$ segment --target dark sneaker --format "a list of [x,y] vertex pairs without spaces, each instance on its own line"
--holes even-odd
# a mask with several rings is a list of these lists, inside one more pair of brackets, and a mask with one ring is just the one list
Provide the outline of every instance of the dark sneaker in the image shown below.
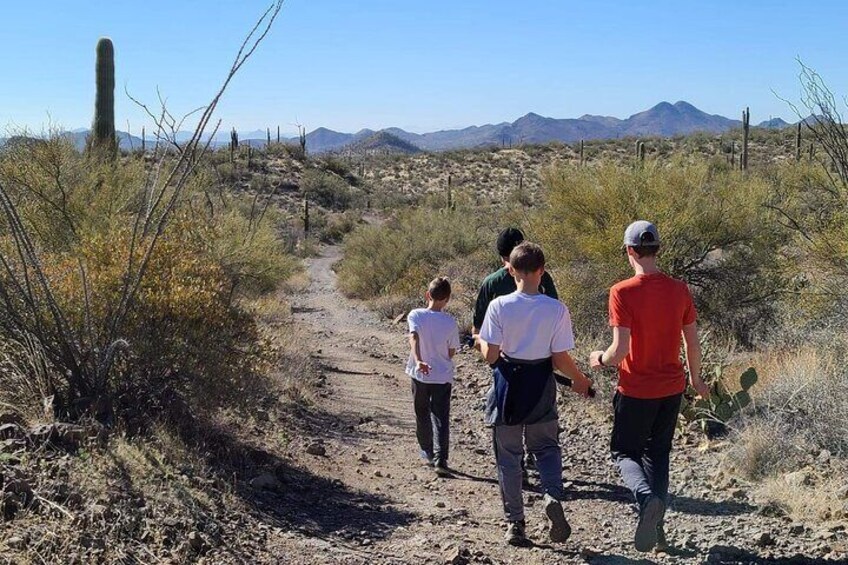
[[423,450],[422,449],[419,453],[422,462],[425,466],[432,467],[434,466],[434,457]]
[[657,540],[656,544],[654,548],[656,552],[668,553],[670,547],[665,534],[664,526],[662,522],[660,522],[657,527]]
[[529,545],[529,541],[526,535],[526,528],[525,523],[522,519],[521,521],[512,521],[508,523],[505,539],[508,544],[520,547]]
[[544,495],[544,504],[545,512],[550,522],[550,528],[549,535],[551,541],[561,543],[565,542],[571,536],[571,528],[565,517],[563,508],[560,502],[548,494]]
[[448,468],[447,464],[439,462],[439,463],[434,464],[434,469],[437,476],[444,478],[451,477],[452,475],[449,468]]
[[635,547],[637,551],[643,552],[647,552],[654,548],[658,540],[658,527],[664,515],[665,509],[665,505],[661,499],[655,496],[651,496],[647,501],[641,511],[635,534]]

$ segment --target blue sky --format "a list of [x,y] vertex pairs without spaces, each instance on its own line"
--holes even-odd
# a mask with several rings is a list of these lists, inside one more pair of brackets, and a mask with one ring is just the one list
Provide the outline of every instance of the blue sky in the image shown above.
[[[754,123],[774,116],[793,117],[786,105],[775,97],[772,90],[795,100],[799,93],[797,56],[821,73],[835,92],[848,95],[848,69],[843,60],[848,48],[848,1],[747,1],[476,0],[288,0],[270,36],[232,85],[218,111],[225,128],[254,129],[279,125],[291,132],[295,123],[344,131],[397,126],[419,132],[512,120],[530,111],[553,117],[575,117],[587,113],[626,117],[662,101],[686,100],[706,111],[738,118],[744,106],[750,105]],[[0,125],[39,130],[50,121],[69,129],[88,126],[93,105],[94,44],[101,35],[112,37],[116,52],[116,117],[120,129],[140,130],[144,117],[125,96],[124,87],[146,101],[155,102],[157,86],[166,96],[173,111],[187,111],[206,102],[218,86],[243,36],[270,0],[48,0],[4,2],[0,31],[4,46],[0,53]]]

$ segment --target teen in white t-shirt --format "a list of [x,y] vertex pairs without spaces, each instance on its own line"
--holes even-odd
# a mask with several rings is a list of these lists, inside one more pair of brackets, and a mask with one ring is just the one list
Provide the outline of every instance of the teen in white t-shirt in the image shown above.
[[450,299],[451,291],[450,282],[446,278],[438,277],[431,282],[425,295],[428,302],[427,308],[413,310],[408,314],[410,355],[405,372],[412,377],[411,381],[416,419],[416,431],[421,457],[434,467],[438,476],[448,476],[450,402],[455,369],[452,359],[460,345],[457,323],[453,317],[442,311]]
[[545,257],[540,247],[525,241],[514,248],[509,259],[509,270],[516,282],[517,292],[497,298],[490,303],[479,336],[482,356],[493,369],[493,383],[487,403],[487,423],[493,425],[494,439],[499,482],[507,525],[506,540],[513,545],[527,545],[522,486],[521,460],[523,453],[522,436],[526,442],[527,450],[534,456],[544,492],[544,510],[550,522],[549,538],[555,542],[566,542],[571,532],[561,502],[563,495],[561,450],[559,444],[554,367],[572,378],[573,390],[585,396],[589,393],[591,381],[584,376],[567,352],[575,346],[568,310],[562,303],[539,293],[539,286],[545,271]]
[[480,339],[488,343],[500,345],[500,351],[511,359],[520,360],[537,360],[549,358],[552,354],[572,350],[575,346],[569,311],[564,304],[543,294],[527,294],[518,290],[510,294],[496,298],[490,304],[480,331]]
[[459,350],[460,344],[457,322],[452,316],[444,312],[432,310],[428,308],[420,308],[411,311],[408,316],[408,322],[409,332],[417,334],[420,354],[420,358],[429,368],[424,372],[419,368],[419,364],[416,360],[414,351],[410,352],[406,368],[406,374],[420,382],[438,384],[453,383],[455,369],[450,351]]

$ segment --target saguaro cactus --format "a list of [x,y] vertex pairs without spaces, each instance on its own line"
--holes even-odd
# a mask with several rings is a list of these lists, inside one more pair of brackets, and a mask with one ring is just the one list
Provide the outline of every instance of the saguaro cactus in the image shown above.
[[637,140],[635,147],[635,154],[637,159],[644,162],[645,154],[645,145],[641,140]]
[[802,124],[800,121],[797,125],[795,144],[795,151],[796,149],[795,157],[797,163],[801,160],[801,154],[802,132]]
[[447,188],[446,199],[447,209],[453,209],[452,188],[452,175],[448,173],[447,184]]
[[743,139],[742,146],[741,169],[746,171],[748,168],[748,159],[749,155],[748,150],[748,146],[750,123],[750,111],[747,106],[743,113]]
[[585,162],[584,149],[584,141],[582,138],[580,141],[579,156],[580,154],[580,163],[582,166]]
[[299,142],[301,150],[302,155],[305,159],[307,155],[307,145],[306,128],[303,126],[298,126],[299,136]]
[[307,236],[310,228],[309,205],[308,199],[304,198],[303,203],[303,214],[302,218],[304,227],[304,232]]
[[96,84],[95,109],[91,132],[88,141],[88,149],[90,153],[96,153],[103,157],[112,159],[116,157],[118,148],[115,129],[114,94],[115,80],[114,49],[112,41],[108,38],[102,38],[97,42],[96,53]]

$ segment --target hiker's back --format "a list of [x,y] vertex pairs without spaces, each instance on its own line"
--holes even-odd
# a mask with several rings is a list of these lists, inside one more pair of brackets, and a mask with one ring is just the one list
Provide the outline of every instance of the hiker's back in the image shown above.
[[552,351],[563,351],[573,348],[573,340],[571,336],[570,319],[568,311],[564,304],[543,294],[532,295],[517,291],[498,298],[489,306],[494,312],[503,330],[501,349],[504,354],[514,359],[529,360],[545,359],[551,356]]
[[683,326],[695,322],[695,310],[687,284],[661,273],[639,275],[618,283],[611,289],[610,302],[610,325],[630,328],[630,352],[620,366],[619,390],[626,395],[638,398],[658,398],[680,393],[685,389],[685,373],[680,357],[681,334]]

